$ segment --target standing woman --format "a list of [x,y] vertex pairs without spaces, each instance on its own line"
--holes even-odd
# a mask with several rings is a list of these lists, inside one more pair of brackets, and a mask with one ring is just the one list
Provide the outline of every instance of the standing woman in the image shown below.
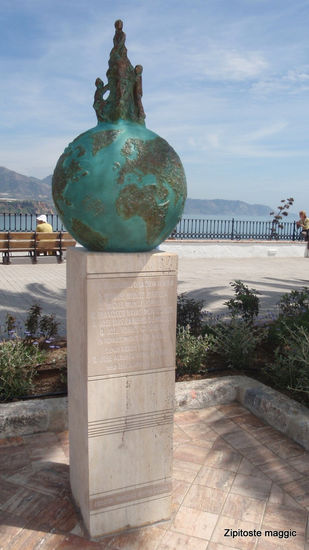
[[305,240],[306,241],[308,241],[309,233],[309,219],[306,215],[306,212],[304,211],[300,211],[299,214],[300,218],[297,223],[297,227],[301,227],[301,234]]

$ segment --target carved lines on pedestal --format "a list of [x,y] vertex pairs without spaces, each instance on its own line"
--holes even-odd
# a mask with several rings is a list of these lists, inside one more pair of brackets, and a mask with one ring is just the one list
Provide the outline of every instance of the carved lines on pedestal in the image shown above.
[[127,431],[138,430],[145,428],[155,427],[160,425],[171,424],[173,421],[173,409],[165,409],[167,410],[156,411],[127,416],[105,420],[100,420],[89,422],[88,427],[88,437],[96,437],[125,432]]
[[121,373],[123,372],[112,374],[105,374],[89,376],[88,379],[89,382],[93,382],[112,378],[117,378],[135,376],[141,376],[171,372],[175,372],[175,366],[164,368],[151,369],[143,371],[136,371]]
[[172,488],[172,484],[171,479],[163,479],[147,484],[134,486],[115,491],[109,492],[108,494],[104,493],[100,495],[94,495],[90,496],[90,514],[102,513],[103,509],[112,509],[116,507],[120,508],[124,506],[132,505],[139,501],[144,500],[148,501],[154,499],[154,497],[159,498],[170,495]]
[[[171,277],[172,281],[174,277],[176,272],[177,271],[171,270],[162,271],[158,270],[159,271],[143,272],[145,273],[136,272],[116,273],[118,272],[112,273],[88,273],[86,278],[89,279],[132,279],[130,278],[139,279],[155,277],[159,275],[165,277]],[[173,286],[172,283],[168,285],[162,282],[161,286]],[[143,286],[141,282],[141,284],[136,283],[135,287]]]

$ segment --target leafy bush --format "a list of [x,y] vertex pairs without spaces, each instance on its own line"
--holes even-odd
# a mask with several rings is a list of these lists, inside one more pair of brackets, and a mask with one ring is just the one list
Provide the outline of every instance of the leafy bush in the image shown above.
[[177,326],[185,327],[190,326],[191,333],[195,335],[200,334],[202,327],[202,320],[203,316],[202,311],[203,305],[203,301],[196,301],[196,300],[187,298],[184,294],[180,294],[177,299]]
[[254,318],[258,316],[259,310],[259,299],[257,295],[258,293],[255,289],[251,289],[239,280],[234,281],[229,284],[233,287],[235,293],[235,297],[223,303],[228,306],[228,308],[233,318],[240,316],[244,321],[248,322],[253,323]]
[[8,336],[9,337],[16,332],[16,318],[12,315],[7,313],[6,316],[5,322],[5,326],[6,332]]
[[210,346],[211,340],[211,336],[196,336],[192,334],[189,326],[185,327],[177,326],[176,349],[176,376],[177,378],[185,374],[192,375],[202,371],[205,372],[205,362],[206,354]]
[[54,315],[52,314],[47,314],[45,315],[40,318],[39,328],[42,336],[44,340],[48,339],[53,338],[58,334],[58,330],[59,322],[57,322]]
[[300,315],[304,313],[309,312],[309,287],[304,287],[300,290],[294,290],[290,292],[283,295],[278,303],[280,315],[291,316]]
[[35,304],[30,307],[27,318],[25,322],[26,333],[29,340],[34,338],[38,339],[42,338],[43,342],[47,339],[53,338],[57,335],[59,323],[55,320],[55,316],[51,314],[49,315],[46,314],[42,316],[41,311],[42,311],[40,305]]
[[41,313],[41,308],[39,305],[35,304],[34,305],[30,307],[28,311],[28,315],[25,322],[25,327],[27,332],[28,332],[31,337],[35,338],[37,332],[39,327],[39,320]]
[[281,345],[282,337],[288,337],[291,331],[298,332],[301,327],[305,330],[305,332],[309,333],[309,311],[298,315],[292,316],[288,316],[280,315],[279,318],[269,325],[268,336],[268,343],[273,349]]
[[38,345],[30,345],[18,337],[0,342],[0,401],[5,401],[23,396],[32,388],[32,382],[35,375],[35,366],[44,360],[45,353],[38,349]]
[[36,304],[29,309],[27,318],[25,322],[26,331],[23,331],[20,324],[16,322],[16,318],[12,314],[7,314],[4,326],[4,334],[0,334],[0,401],[6,401],[18,398],[29,393],[33,386],[33,380],[36,374],[36,366],[45,360],[47,354],[43,350],[48,347],[59,347],[57,346],[50,346],[50,341],[57,333],[58,324],[53,315],[41,315],[41,307]]
[[309,396],[309,333],[304,327],[300,327],[297,331],[293,330],[286,324],[285,333],[281,333],[281,344],[276,349],[274,353],[274,361],[266,366],[263,370],[275,384],[279,388],[290,389],[302,392]]
[[227,366],[231,368],[243,369],[251,366],[254,352],[257,346],[266,336],[266,329],[251,327],[253,326],[242,319],[232,319],[231,323],[219,323],[214,329],[214,338],[212,344],[212,349],[220,356],[221,356]]
[[291,331],[298,332],[301,327],[303,327],[305,331],[309,333],[309,290],[306,286],[299,290],[294,290],[283,295],[278,303],[279,309],[279,317],[274,322],[269,325],[269,330],[268,337],[269,343],[274,348],[281,345],[282,339],[289,337]]

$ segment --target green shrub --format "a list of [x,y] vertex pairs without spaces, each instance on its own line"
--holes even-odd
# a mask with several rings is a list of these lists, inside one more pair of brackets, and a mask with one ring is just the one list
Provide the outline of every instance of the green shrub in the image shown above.
[[54,315],[52,314],[47,314],[43,316],[42,316],[39,323],[39,327],[41,335],[44,339],[54,338],[58,333],[58,330],[59,322],[57,322]]
[[278,303],[280,315],[287,316],[291,316],[300,315],[309,312],[309,287],[304,287],[300,290],[294,290],[290,292],[283,295]]
[[12,315],[8,313],[6,314],[5,323],[5,329],[8,336],[9,337],[14,333],[15,335],[16,329],[16,318]]
[[36,366],[41,363],[46,359],[46,351],[42,351],[48,347],[51,339],[57,334],[58,324],[53,315],[41,315],[41,307],[35,304],[29,309],[25,324],[25,331],[22,331],[21,324],[17,323],[15,318],[12,314],[7,314],[4,326],[4,330],[0,336],[0,401],[6,401],[18,398],[29,393],[33,386],[33,382],[36,372]]
[[0,342],[0,400],[5,401],[20,397],[26,394],[32,388],[36,365],[43,361],[45,353],[38,349],[37,343],[30,345],[21,339],[17,337]]
[[247,368],[251,366],[253,359],[253,354],[257,346],[266,336],[266,328],[256,328],[242,319],[232,319],[231,323],[220,323],[213,329],[214,337],[212,344],[212,348],[224,361],[227,367],[239,369]]
[[185,327],[177,326],[176,345],[176,377],[178,378],[186,374],[189,375],[195,374],[201,372],[205,372],[205,364],[206,354],[210,346],[211,341],[211,337],[203,336],[197,336],[192,333],[189,326]]
[[292,332],[298,332],[302,326],[306,332],[309,333],[309,290],[306,286],[300,290],[294,290],[283,295],[278,303],[279,309],[279,316],[269,327],[269,332],[268,339],[273,348],[280,347],[283,338],[288,338]]
[[274,360],[263,369],[265,373],[273,382],[275,386],[279,388],[290,389],[301,392],[309,396],[309,332],[303,327],[299,327],[297,331],[293,330],[286,324],[284,333],[281,333],[280,340],[280,344],[276,349],[274,353]]
[[59,323],[55,320],[55,316],[51,314],[50,315],[46,314],[42,316],[42,311],[40,305],[35,304],[30,307],[25,323],[26,333],[26,338],[30,341],[35,338],[44,340],[40,344],[44,343],[45,339],[53,338],[57,335]]
[[35,304],[29,308],[27,317],[25,323],[25,328],[28,333],[29,333],[30,337],[35,338],[37,332],[39,327],[39,320],[41,313],[41,308],[39,305]]
[[177,299],[177,326],[185,327],[190,326],[191,332],[192,334],[196,335],[200,334],[202,327],[202,320],[203,316],[202,311],[203,305],[203,301],[199,301],[192,299],[187,298],[184,294],[180,294]]
[[254,318],[258,316],[259,310],[259,299],[257,295],[259,293],[254,289],[250,289],[244,284],[240,280],[236,280],[230,284],[233,288],[235,293],[235,297],[223,303],[228,306],[228,308],[233,318],[240,316],[244,321],[248,322],[253,323]]
[[280,315],[278,319],[273,322],[269,325],[268,337],[268,341],[269,345],[271,345],[273,349],[279,346],[282,340],[282,337],[288,337],[291,331],[298,332],[301,327],[305,330],[305,332],[309,333],[309,311],[298,315],[290,316]]

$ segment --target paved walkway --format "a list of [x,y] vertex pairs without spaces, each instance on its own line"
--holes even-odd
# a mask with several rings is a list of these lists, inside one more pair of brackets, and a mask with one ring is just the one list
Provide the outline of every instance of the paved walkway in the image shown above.
[[[116,536],[111,536],[94,543],[86,539],[70,496],[68,446],[67,433],[47,433],[0,440],[0,546],[1,550],[124,550],[287,550],[309,550],[308,516],[309,506],[309,453],[235,403],[233,404],[175,414],[172,517],[170,521]],[[258,536],[246,536],[246,531],[255,531]],[[231,530],[238,532],[240,536],[231,537]]]
[[[206,309],[213,312],[222,312],[227,309],[222,303],[234,294],[229,284],[234,279],[239,279],[252,288],[256,288],[261,294],[260,298],[262,314],[268,311],[276,310],[276,304],[283,293],[305,286],[309,286],[309,258],[271,258],[222,259],[206,258],[179,258],[178,293],[186,292],[188,297],[204,300]],[[65,304],[66,294],[66,263],[57,264],[53,258],[41,257],[36,265],[32,265],[28,259],[13,258],[11,266],[0,265],[0,324],[4,320],[6,312],[14,313],[20,318],[24,318],[26,310],[36,302],[42,306],[44,313],[53,313],[61,324],[61,333],[65,334],[66,308]]]

